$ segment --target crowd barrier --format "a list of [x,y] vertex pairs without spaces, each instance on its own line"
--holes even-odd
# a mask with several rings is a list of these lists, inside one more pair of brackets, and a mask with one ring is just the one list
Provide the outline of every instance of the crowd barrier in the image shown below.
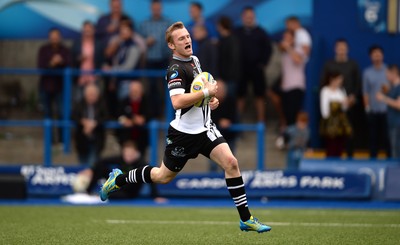
[[[43,160],[43,164],[46,168],[52,166],[52,156],[51,149],[52,127],[62,127],[62,140],[64,144],[64,153],[71,153],[71,129],[76,125],[70,120],[71,110],[71,95],[72,91],[73,77],[82,74],[94,74],[100,76],[127,77],[165,77],[165,71],[161,70],[139,70],[128,72],[120,72],[114,71],[106,72],[99,70],[95,70],[91,72],[83,72],[77,69],[73,69],[69,68],[57,70],[35,69],[18,69],[0,68],[0,75],[57,75],[63,77],[63,103],[62,116],[61,120],[52,120],[48,119],[40,120],[0,120],[0,127],[39,127],[43,128],[43,139],[44,145]],[[168,122],[172,120],[173,116],[173,109],[169,97],[167,88],[165,91],[165,122],[155,120],[151,121],[146,125],[149,131],[150,153],[150,163],[158,163],[158,134],[159,130],[165,130],[168,126]],[[255,168],[258,170],[264,170],[265,149],[265,126],[262,122],[257,124],[234,124],[228,129],[235,131],[251,131],[256,132],[257,138],[257,164]],[[104,128],[117,128],[122,127],[117,121],[107,121]]]

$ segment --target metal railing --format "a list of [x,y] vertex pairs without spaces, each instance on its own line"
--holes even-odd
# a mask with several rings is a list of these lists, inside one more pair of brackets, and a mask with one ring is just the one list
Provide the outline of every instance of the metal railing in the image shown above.
[[[128,72],[105,72],[100,70],[96,70],[91,72],[83,72],[77,69],[66,68],[58,70],[34,69],[20,69],[0,68],[0,75],[58,75],[63,77],[63,104],[61,120],[53,120],[49,119],[39,120],[0,120],[0,127],[39,127],[43,128],[44,149],[43,156],[43,162],[44,166],[52,166],[52,153],[51,149],[52,133],[52,127],[58,127],[62,128],[62,141],[64,144],[64,153],[71,153],[71,128],[75,127],[75,123],[70,119],[71,111],[71,102],[70,100],[72,92],[73,77],[83,74],[92,74],[100,76],[125,77],[165,77],[165,71],[161,70],[139,70]],[[151,164],[157,163],[158,157],[158,134],[159,130],[164,130],[168,128],[168,124],[173,118],[174,111],[169,98],[168,90],[165,88],[165,122],[154,120],[147,123],[147,127],[149,131],[150,159]],[[264,170],[265,150],[265,126],[262,122],[257,124],[234,124],[228,129],[234,131],[252,131],[256,132],[257,138],[257,170]],[[123,128],[117,121],[108,121],[104,123],[105,128]]]

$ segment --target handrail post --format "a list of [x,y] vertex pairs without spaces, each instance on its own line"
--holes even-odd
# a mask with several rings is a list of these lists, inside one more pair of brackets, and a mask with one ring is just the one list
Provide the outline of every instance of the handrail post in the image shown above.
[[260,123],[257,123],[257,164],[257,170],[262,171],[264,170],[265,150],[265,126],[263,122],[258,122]]
[[71,68],[68,68],[68,67],[64,69],[63,78],[63,106],[62,125],[59,126],[62,127],[62,134],[64,146],[64,153],[70,153],[71,149],[71,130],[68,124],[69,120],[70,120],[71,110],[71,101],[72,95],[71,97],[72,85],[72,75]]
[[52,154],[51,150],[52,144],[52,120],[48,119],[44,119],[43,123],[44,139],[44,143],[43,147],[44,151],[43,158],[44,156],[43,162],[44,160],[44,166],[46,167],[50,167],[52,164]]
[[159,124],[158,121],[154,120],[151,120],[148,124],[149,135],[150,149],[150,165],[157,165],[158,146],[158,128]]

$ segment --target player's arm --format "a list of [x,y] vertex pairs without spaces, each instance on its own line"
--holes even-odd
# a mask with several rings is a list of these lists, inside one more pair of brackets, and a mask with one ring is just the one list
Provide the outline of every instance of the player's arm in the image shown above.
[[186,108],[191,106],[197,102],[198,101],[205,97],[204,94],[205,93],[200,92],[198,93],[188,93],[178,94],[171,96],[171,98],[172,104],[175,110]]
[[172,104],[175,110],[180,109],[186,108],[191,106],[200,100],[206,97],[211,96],[215,96],[215,95],[217,91],[217,84],[212,84],[203,79],[203,81],[205,84],[205,90],[204,88],[201,92],[193,93],[183,93],[172,95],[171,98]]

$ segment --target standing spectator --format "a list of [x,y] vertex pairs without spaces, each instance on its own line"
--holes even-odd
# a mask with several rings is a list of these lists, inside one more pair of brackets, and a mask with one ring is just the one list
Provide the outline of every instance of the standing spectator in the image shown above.
[[324,85],[320,94],[320,105],[322,117],[321,126],[321,133],[325,140],[326,150],[326,157],[340,157],[343,151],[346,141],[352,132],[352,128],[344,111],[348,109],[353,102],[354,98],[347,96],[345,91],[342,86],[343,82],[343,77],[340,72],[334,71],[326,73],[325,87]]
[[119,117],[118,119],[120,123],[124,128],[122,129],[118,129],[117,132],[119,140],[122,143],[128,140],[130,140],[136,143],[141,154],[144,155],[148,144],[148,134],[145,125],[147,121],[151,116],[147,101],[146,102],[144,90],[142,84],[138,81],[131,81],[129,85],[129,96],[122,101],[120,106]]
[[236,91],[238,79],[241,73],[240,56],[239,42],[236,36],[232,34],[233,28],[232,22],[229,17],[223,16],[218,21],[217,29],[220,35],[220,38],[218,44],[218,60],[217,64],[218,71],[217,73],[222,80],[226,82],[227,88],[227,92],[229,97],[236,97]]
[[[95,29],[94,24],[88,21],[84,21],[82,28],[82,34],[79,40],[74,41],[72,48],[72,59],[73,67],[79,69],[83,72],[90,72],[96,69],[101,68],[102,60],[102,53],[100,42],[95,39]],[[81,100],[83,96],[83,91],[85,86],[89,84],[93,84],[97,82],[96,76],[92,74],[82,74],[77,77],[75,93],[75,101],[77,102]]]
[[291,125],[285,129],[284,136],[288,142],[287,146],[288,150],[287,155],[287,170],[298,170],[300,161],[302,158],[305,151],[306,150],[310,135],[310,132],[308,126],[308,114],[305,112],[299,112],[297,115],[295,124]]
[[[140,28],[140,32],[143,36],[145,38],[148,50],[146,56],[146,68],[158,70],[163,69],[167,66],[169,57],[170,55],[170,51],[167,46],[164,39],[165,34],[165,30],[171,25],[171,21],[162,16],[162,5],[161,0],[152,0],[151,7],[151,17],[147,20],[142,23]],[[150,107],[156,117],[160,116],[162,110],[160,110],[162,102],[161,98],[163,97],[162,89],[163,83],[163,78],[159,77],[149,77],[149,89],[154,96],[150,102],[151,103]]]
[[[216,30],[215,25],[212,21],[206,20],[203,15],[203,6],[201,3],[197,2],[192,2],[190,5],[189,13],[190,13],[191,20],[186,26],[190,34],[193,35],[194,27],[198,25],[203,26],[207,29],[207,32],[210,38],[213,40],[217,38],[218,34]],[[198,45],[197,41],[193,40],[192,41],[192,48],[194,55],[197,51]]]
[[[137,66],[139,62],[140,56],[140,51],[138,47],[134,42],[132,38],[133,32],[132,26],[130,22],[125,22],[121,24],[119,35],[119,38],[115,38],[111,39],[109,44],[106,49],[106,57],[110,58],[112,64],[103,66],[103,70],[108,71],[124,71],[128,72],[134,70]],[[125,77],[121,77],[116,79],[112,78],[107,87],[108,93],[109,98],[108,105],[110,112],[115,111],[115,105],[120,101],[127,97],[127,93],[130,80]]]
[[110,13],[104,15],[100,17],[97,23],[96,28],[96,35],[99,40],[104,44],[102,45],[107,45],[107,44],[109,40],[113,35],[118,34],[120,26],[120,23],[123,18],[128,19],[130,18],[127,15],[123,13],[122,4],[122,0],[111,0],[109,1]]
[[83,100],[74,106],[72,118],[77,124],[77,127],[75,131],[76,149],[78,153],[79,161],[82,164],[87,164],[91,166],[98,160],[105,144],[105,130],[102,122],[106,119],[106,111],[101,99],[99,88],[94,84],[90,84],[85,87]]
[[[218,80],[218,91],[216,95],[219,101],[219,107],[215,110],[212,111],[212,119],[218,129],[224,137],[234,153],[235,151],[236,132],[229,129],[233,124],[237,123],[237,114],[236,107],[231,105],[236,105],[235,97],[228,94],[228,89],[227,84],[222,80]],[[210,160],[209,165],[209,171],[214,172],[218,170],[218,165]]]
[[356,104],[362,105],[361,102],[361,77],[359,67],[356,61],[349,58],[348,53],[348,42],[344,39],[338,39],[335,43],[335,55],[334,59],[327,61],[324,66],[322,74],[322,80],[326,77],[327,73],[334,71],[337,71],[341,73],[343,78],[343,86],[351,102],[346,113],[349,120],[351,124],[355,131],[353,136],[347,141],[347,153],[348,157],[352,157],[353,155],[354,142],[353,138],[362,138],[362,134],[366,133],[362,130],[363,126],[361,122],[360,118],[363,114],[361,109],[361,113],[357,111]]
[[237,93],[238,97],[238,105],[239,113],[242,114],[244,110],[245,102],[245,97],[247,92],[248,82],[252,82],[253,90],[255,97],[255,105],[257,113],[257,120],[260,122],[264,122],[265,118],[265,96],[266,88],[264,70],[265,67],[268,63],[272,52],[270,39],[265,31],[257,25],[254,9],[251,7],[245,7],[242,11],[242,22],[243,26],[239,27],[235,32],[239,40],[241,53],[240,57],[242,62],[241,64],[242,70],[241,79],[238,85]]
[[364,70],[363,75],[363,97],[365,110],[367,114],[369,131],[369,140],[370,158],[376,158],[378,153],[379,147],[380,145],[385,150],[388,157],[390,157],[390,149],[389,144],[386,113],[387,113],[387,105],[384,103],[377,100],[376,95],[379,92],[386,86],[388,86],[388,82],[386,78],[386,72],[387,68],[383,61],[384,55],[381,47],[374,45],[369,49],[369,53],[372,65]]
[[235,105],[235,100],[233,96],[229,96],[226,83],[222,80],[218,80],[218,91],[216,96],[219,100],[219,106],[217,110],[213,110],[212,113],[213,122],[215,123],[217,127],[223,135],[232,150],[235,151],[235,145],[236,133],[228,128],[233,124],[237,123],[237,113],[236,108],[231,105]]
[[308,58],[310,54],[312,45],[312,40],[310,35],[306,29],[302,27],[300,20],[295,16],[291,16],[286,19],[286,25],[287,29],[294,32],[294,39],[295,47],[298,49],[302,50],[302,53]]
[[[70,51],[62,42],[62,37],[59,29],[53,28],[48,32],[48,43],[47,43],[40,47],[37,58],[38,68],[43,69],[57,71],[61,73],[63,68],[65,68],[70,65]],[[60,119],[62,118],[62,101],[63,78],[61,74],[54,74],[50,75],[43,75],[40,77],[39,88],[39,92],[44,111],[45,118],[50,119],[56,117]],[[58,139],[53,140],[55,143],[61,140],[61,132],[59,129],[58,134]]]
[[387,111],[388,132],[390,141],[392,157],[396,159],[400,159],[400,73],[398,65],[389,65],[387,69],[387,80],[390,82],[391,86],[389,90],[385,96],[385,91],[376,93],[376,98],[380,101],[384,103],[388,106]]
[[302,108],[306,84],[305,77],[305,62],[307,58],[306,54],[303,48],[295,45],[294,32],[288,30],[283,34],[283,38],[280,45],[282,50],[282,55],[281,59],[282,67],[282,74],[281,89],[283,110],[287,126],[295,124],[297,115]]
[[194,54],[200,59],[198,60],[202,60],[202,70],[211,73],[213,76],[217,77],[218,76],[217,71],[217,48],[216,44],[213,40],[212,41],[208,35],[207,28],[206,30],[205,26],[200,25],[196,25],[193,29],[193,34],[192,39],[196,41],[198,45],[196,54],[195,52]]

